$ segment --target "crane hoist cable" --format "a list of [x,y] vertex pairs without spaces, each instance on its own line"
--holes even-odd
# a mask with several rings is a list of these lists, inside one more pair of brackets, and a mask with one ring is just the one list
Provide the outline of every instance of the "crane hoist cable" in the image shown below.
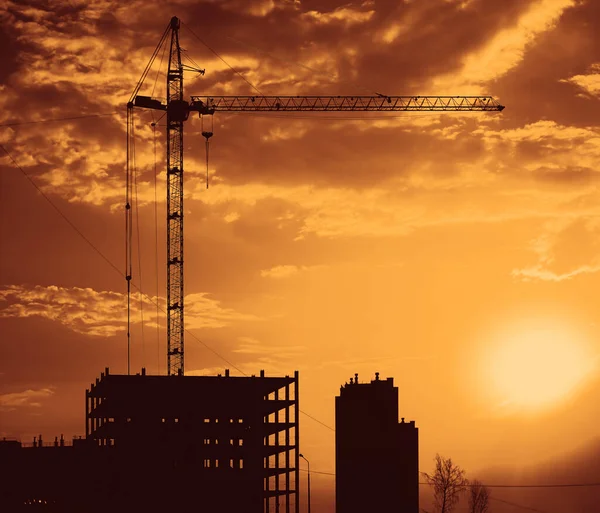
[[132,144],[133,106],[128,104],[127,113],[127,132],[126,155],[126,190],[125,213],[125,251],[126,255],[125,270],[125,274],[127,285],[127,374],[130,374],[131,333],[131,281],[132,277],[131,258],[131,226],[132,222],[131,197],[131,162]]
[[[154,164],[153,168],[154,176],[154,218],[155,246],[154,251],[156,290],[156,333],[157,355],[157,375],[160,375],[160,325],[159,302],[159,279],[158,256],[158,212],[157,189],[157,169],[156,146],[156,126],[165,114],[165,113],[156,120],[154,115],[154,111],[152,111],[153,148],[154,158]],[[163,44],[163,49],[157,70],[151,94],[152,97],[155,91],[167,48],[167,44]]]
[[160,329],[159,298],[159,278],[158,255],[158,210],[157,187],[157,178],[156,129],[157,122],[153,122],[151,126],[153,130],[153,142],[154,164],[153,168],[154,172],[154,214],[155,236],[155,269],[156,291],[156,326],[157,348],[157,375],[160,375]]
[[[133,177],[134,197],[136,228],[137,252],[139,283],[141,289],[143,285],[142,278],[142,251],[140,231],[139,199],[138,196],[138,172],[136,162],[135,127],[133,127],[132,136],[132,143],[133,153],[132,157],[133,169]],[[142,366],[145,367],[145,341],[144,322],[143,301],[143,297],[139,294],[140,308],[141,336],[142,354]]]
[[[131,282],[133,274],[133,213],[134,207],[136,212],[136,237],[138,248],[138,263],[139,283],[140,289],[142,286],[142,274],[141,255],[140,232],[139,209],[136,162],[135,139],[135,120],[133,107],[128,105],[127,120],[127,142],[126,185],[126,202],[125,206],[126,216],[126,270],[127,292],[127,332],[128,354],[127,360],[128,374],[130,374],[131,366],[131,304],[132,300],[131,287]],[[145,359],[145,345],[144,328],[143,305],[143,298],[140,294],[141,337],[142,347],[142,359],[143,363]]]
[[142,86],[157,56],[160,49],[165,42],[171,30],[171,24],[169,23],[165,29],[161,38],[155,49],[138,82],[130,98],[129,103],[132,103]]
[[205,138],[206,167],[206,188],[209,189],[209,143],[210,145],[209,139],[213,136],[214,124],[214,116],[210,115],[211,122],[210,123],[210,130],[204,130],[204,114],[201,117],[201,133]]
[[[126,172],[126,201],[125,205],[126,257],[126,270],[125,275],[127,283],[127,373],[130,374],[131,366],[131,297],[133,230],[132,193],[135,181],[136,206],[137,210],[137,175],[135,171],[135,123],[133,107],[135,98],[147,77],[161,49],[166,42],[171,30],[170,22],[165,29],[134,90],[127,105],[127,115]],[[141,282],[141,250],[139,236],[139,209],[137,218],[138,236],[138,260]],[[143,299],[140,295],[140,304],[142,320],[142,352],[144,353],[143,318]]]

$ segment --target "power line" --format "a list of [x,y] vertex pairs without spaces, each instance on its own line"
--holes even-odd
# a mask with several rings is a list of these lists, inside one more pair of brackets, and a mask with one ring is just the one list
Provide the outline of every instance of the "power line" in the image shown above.
[[[88,239],[69,219],[60,209],[41,189],[15,160],[5,147],[0,142],[0,146],[12,162],[15,167],[20,170],[27,179],[59,214],[93,250],[99,254],[113,269],[123,277],[126,275],[104,255],[101,250]],[[600,486],[600,482],[593,483],[570,483],[548,484],[511,485],[497,484],[483,484],[489,488],[562,488],[585,487],[596,487]],[[196,340],[222,360],[243,375],[247,377],[247,374],[191,332],[186,329],[186,333]],[[335,429],[319,420],[313,416],[301,410],[300,412],[314,421],[335,432]],[[133,281],[132,284],[144,298],[157,306],[158,303],[144,293]],[[312,473],[335,476],[335,473],[315,471]],[[429,485],[432,483],[420,482],[419,485]],[[165,310],[159,307],[164,314]],[[468,484],[465,486],[476,486]]]
[[491,496],[489,498],[496,501],[500,502],[517,507],[518,508],[525,509],[536,512],[541,513],[548,513],[544,510],[542,510],[534,507],[528,506],[523,505],[501,499]]
[[160,334],[159,311],[159,281],[158,258],[158,211],[157,188],[157,164],[156,141],[156,122],[152,122],[153,133],[154,167],[154,218],[155,240],[155,270],[156,292],[156,319],[157,317],[156,326],[157,350],[157,374],[160,374]]
[[[600,482],[592,482],[590,483],[567,483],[545,484],[526,484],[522,485],[494,484],[484,484],[484,486],[491,488],[530,488],[528,489],[537,488],[561,488],[584,487],[596,487],[600,486]],[[475,485],[467,484],[468,487],[475,486],[479,485]]]
[[320,424],[330,430],[334,432],[335,432],[335,428],[332,427],[328,425],[307,413],[301,410],[299,411],[314,421]]
[[[126,276],[110,259],[103,254],[101,250],[88,239],[83,233],[62,211],[41,189],[16,161],[4,146],[0,143],[0,148],[8,155],[14,166],[18,168],[29,181],[48,202],[59,214],[93,250],[99,254],[121,277],[125,278]],[[231,362],[209,346],[194,334],[186,330],[186,332],[230,366],[245,376],[245,373]],[[156,305],[157,303],[140,289],[132,280],[132,286],[145,298],[152,303]],[[163,314],[167,312],[159,306]]]
[[188,26],[185,23],[181,22],[184,27],[205,46],[209,50],[239,76],[249,85],[258,92],[260,96],[264,96],[260,90],[238,71],[234,68],[222,57],[213,49],[205,42]]
[[[509,489],[518,488],[555,488],[578,487],[595,487],[600,486],[600,483],[580,483],[558,484],[542,484],[520,485],[496,484],[487,484],[483,483],[481,484],[465,484],[466,487],[484,486],[487,488],[511,488]],[[312,473],[331,476],[335,476],[336,472],[314,471],[313,469]],[[424,486],[433,486],[433,483],[426,482],[419,482],[419,485]],[[301,471],[305,471],[304,469],[300,469]]]
[[[23,174],[48,202],[59,214],[83,239],[97,253],[121,276],[125,278],[125,274],[103,254],[101,250],[90,241],[69,219],[62,211],[40,188],[16,161],[4,146],[0,143],[0,147],[6,153],[12,162]],[[218,352],[203,341],[193,333],[186,329],[184,331],[194,339],[242,375],[247,376],[247,374]],[[143,292],[140,287],[130,280],[131,284],[142,296],[155,305],[164,313],[167,313],[163,308],[159,306],[158,299],[155,301]],[[333,431],[335,429],[320,421],[306,412],[299,410],[299,412],[307,416],[316,422]]]
[[0,142],[0,147],[8,156],[14,166],[18,168],[29,181],[58,213],[76,232],[91,248],[95,251],[116,271],[121,274],[122,273],[115,264],[114,264],[81,232],[60,209],[52,201],[43,191],[23,169],[15,160],[5,147]]

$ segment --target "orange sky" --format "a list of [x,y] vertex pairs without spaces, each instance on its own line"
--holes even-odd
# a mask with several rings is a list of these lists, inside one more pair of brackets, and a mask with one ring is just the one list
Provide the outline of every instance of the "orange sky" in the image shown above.
[[[204,142],[196,116],[186,124],[185,240],[187,329],[246,373],[288,374],[300,370],[303,410],[333,428],[337,388],[357,371],[363,380],[392,375],[400,389],[400,415],[418,422],[421,469],[430,472],[436,451],[454,458],[472,477],[487,467],[534,464],[583,446],[598,437],[600,262],[597,175],[600,162],[600,5],[590,0],[445,0],[340,2],[336,0],[246,0],[150,2],[18,0],[0,15],[0,125],[97,113],[117,115],[76,120],[0,127],[0,141],[34,181],[91,242],[120,269],[124,268],[125,104],[170,17],[175,14],[263,94],[491,94],[507,107],[503,113],[363,115],[216,115],[210,155],[211,188],[204,188]],[[125,282],[50,206],[5,155],[0,155],[0,435],[28,440],[35,435],[82,434],[84,390],[107,365],[114,372],[126,372]],[[153,298],[157,295],[155,263],[158,258],[158,297],[165,297],[165,218],[164,126],[158,134],[158,248],[155,252],[153,145],[150,113],[137,114],[142,289]],[[254,94],[251,88],[183,27],[180,44],[206,72],[205,77],[186,76],[186,94]],[[144,333],[136,307],[131,369],[165,373],[166,345],[162,313],[158,340],[154,306],[146,303]],[[302,418],[303,451],[316,471],[334,472],[334,432],[306,417]],[[228,365],[189,334],[186,339],[186,373],[219,373]],[[333,477],[316,476],[315,487],[331,491]],[[153,94],[164,97],[164,75],[160,75]],[[141,94],[151,94],[156,67]],[[141,283],[136,251],[134,281]]]

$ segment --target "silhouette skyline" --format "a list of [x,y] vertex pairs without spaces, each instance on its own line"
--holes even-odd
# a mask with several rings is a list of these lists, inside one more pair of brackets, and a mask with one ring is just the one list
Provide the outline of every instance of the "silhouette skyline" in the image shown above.
[[298,406],[299,402],[299,372],[292,377],[268,377],[262,370],[258,376],[232,377],[228,370],[217,376],[152,376],[143,371],[135,375],[112,375],[107,368],[86,391],[85,438],[77,438],[66,445],[62,435],[51,444],[45,443],[40,435],[29,448],[16,441],[0,440],[0,468],[4,477],[0,483],[0,509],[13,512],[28,511],[32,505],[56,512],[149,511],[158,508],[176,508],[186,511],[197,508],[226,513],[249,512],[300,513],[299,434]]
[[[0,163],[0,436],[28,443],[41,434],[44,448],[63,432],[65,444],[82,435],[83,391],[106,365],[114,375],[126,373],[127,296],[124,279],[125,104],[169,18],[177,14],[204,42],[182,29],[185,65],[206,69],[205,76],[186,75],[186,98],[201,95],[263,95],[490,94],[508,107],[498,116],[472,113],[324,116],[228,113],[215,117],[207,176],[202,120],[195,115],[186,122],[185,281],[186,374],[215,376],[228,367],[237,378],[265,368],[266,376],[302,375],[302,454],[310,461],[313,513],[333,513],[335,506],[335,413],[331,401],[347,376],[392,376],[401,393],[401,410],[419,426],[419,469],[430,473],[436,452],[453,459],[472,477],[489,484],[594,483],[594,458],[569,459],[577,447],[597,455],[600,333],[597,315],[600,293],[597,171],[600,167],[598,148],[600,4],[592,1],[487,0],[412,2],[268,1],[258,0],[167,4],[55,1],[9,2],[0,16]],[[160,112],[136,113],[136,186],[132,200],[131,370],[166,375],[166,336],[165,309],[165,121]],[[520,511],[499,499],[554,513],[593,507],[597,487],[564,489],[492,488],[494,513]],[[165,97],[165,76],[151,69],[143,95]],[[563,478],[529,472],[565,460]],[[430,508],[429,487],[420,485],[420,507]],[[306,491],[307,465],[301,461],[301,484]]]

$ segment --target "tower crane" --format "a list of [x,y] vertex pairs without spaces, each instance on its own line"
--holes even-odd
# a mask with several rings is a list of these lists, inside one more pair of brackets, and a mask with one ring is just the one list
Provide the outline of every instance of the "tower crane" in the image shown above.
[[[183,96],[183,71],[192,71],[204,75],[204,70],[182,64],[179,40],[180,19],[173,17],[167,27],[128,103],[128,135],[133,128],[133,108],[137,107],[166,112],[167,222],[167,374],[180,376],[184,375],[184,302],[183,195],[184,153],[183,149],[184,123],[192,112],[198,112],[200,116],[213,115],[218,112],[353,112],[442,111],[501,111],[505,108],[490,96],[388,96],[379,94],[372,96],[242,96],[191,96],[189,103]],[[167,94],[166,103],[158,99],[137,94],[163,44],[170,34],[170,46],[166,86]],[[128,270],[126,274],[129,294],[131,278],[130,255]],[[129,200],[126,205],[126,216],[132,216]],[[202,135],[208,140],[213,134],[209,131],[203,131]],[[131,158],[128,142],[128,166]],[[132,220],[128,217],[130,230]]]

